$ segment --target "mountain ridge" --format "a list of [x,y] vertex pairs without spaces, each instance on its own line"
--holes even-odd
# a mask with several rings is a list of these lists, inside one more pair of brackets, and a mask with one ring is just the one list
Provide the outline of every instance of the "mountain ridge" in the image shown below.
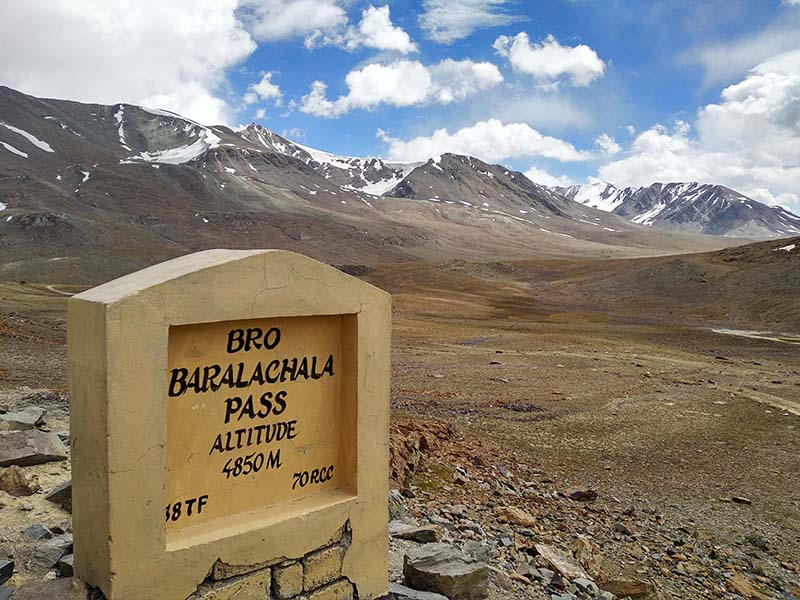
[[758,239],[780,238],[800,233],[800,217],[782,207],[770,207],[723,185],[688,182],[654,183],[648,186],[620,188],[608,182],[598,182],[590,184],[551,188],[556,192],[587,206],[622,216],[635,223],[664,229],[688,231],[713,235],[744,237]]
[[533,256],[582,256],[615,257],[663,254],[719,248],[736,242],[705,237],[659,232],[573,202],[509,169],[459,155],[447,155],[439,162],[396,164],[377,158],[343,157],[299,145],[256,124],[237,131],[224,126],[205,126],[170,112],[124,104],[104,105],[40,99],[0,86],[0,243],[5,261],[0,266],[0,279],[50,279],[57,277],[95,282],[190,251],[216,247],[274,247],[298,251],[333,264],[362,264],[408,260],[488,259]]

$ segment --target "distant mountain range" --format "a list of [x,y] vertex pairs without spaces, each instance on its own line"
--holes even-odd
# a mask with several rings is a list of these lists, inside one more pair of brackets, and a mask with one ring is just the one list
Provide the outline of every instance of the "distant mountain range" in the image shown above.
[[[200,124],[170,112],[126,104],[100,105],[37,98],[0,86],[0,280],[97,282],[182,253],[212,247],[274,247],[299,251],[333,264],[368,264],[424,258],[436,260],[582,256],[628,257],[719,248],[740,242],[695,233],[706,228],[686,220],[687,235],[676,226],[667,231],[645,225],[660,225],[663,219],[638,218],[643,211],[615,214],[604,205],[596,208],[578,201],[586,196],[578,190],[554,190],[530,181],[522,173],[466,156],[447,154],[418,163],[394,163],[375,158],[358,158],[335,155],[304,146],[255,124],[240,130]],[[734,210],[750,209],[757,226],[717,227],[715,233],[772,237],[791,231],[778,215],[790,220],[798,218],[749,200]],[[779,217],[770,227],[762,224],[762,213]],[[726,212],[721,206],[714,220],[723,224]]]
[[608,183],[594,183],[585,185],[552,188],[555,192],[587,206],[619,215],[636,223],[668,229],[727,236],[763,239],[788,236],[800,233],[800,217],[781,207],[770,207],[724,186],[698,183],[655,183],[646,187],[634,187],[618,188]]

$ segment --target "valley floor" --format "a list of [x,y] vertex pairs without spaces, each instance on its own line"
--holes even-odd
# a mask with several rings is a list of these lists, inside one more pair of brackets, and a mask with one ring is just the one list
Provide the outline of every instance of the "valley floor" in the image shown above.
[[[785,340],[735,336],[713,332],[725,319],[708,322],[677,307],[674,312],[624,302],[602,305],[571,277],[581,265],[553,262],[520,266],[421,263],[378,268],[363,278],[393,293],[393,376],[391,401],[395,422],[423,424],[440,421],[453,425],[455,436],[406,482],[420,506],[477,505],[476,520],[487,507],[516,500],[496,497],[472,483],[494,479],[499,463],[512,472],[525,473],[536,493],[517,500],[551,528],[543,538],[565,544],[579,534],[595,535],[610,563],[606,570],[653,581],[654,598],[731,598],[725,579],[746,568],[755,585],[769,592],[800,595],[800,347],[787,335]],[[30,391],[45,389],[66,393],[65,304],[69,286],[0,284],[0,403],[13,408]],[[8,542],[20,542],[20,529],[31,522],[64,520],[69,515],[38,500],[4,497],[0,533]],[[705,554],[697,560],[704,574],[680,573],[700,548],[720,548],[719,553],[731,557],[717,580]],[[597,489],[598,498],[590,503],[553,504],[556,493],[575,486]],[[46,489],[69,476],[65,463],[31,467]],[[49,406],[48,424],[54,432],[68,427],[67,402],[54,395]],[[633,534],[597,532],[597,528],[619,520],[630,524]],[[764,330],[763,322],[748,327],[739,314],[734,328]],[[8,511],[36,501],[35,512]],[[467,473],[465,482],[453,476],[461,470]]]

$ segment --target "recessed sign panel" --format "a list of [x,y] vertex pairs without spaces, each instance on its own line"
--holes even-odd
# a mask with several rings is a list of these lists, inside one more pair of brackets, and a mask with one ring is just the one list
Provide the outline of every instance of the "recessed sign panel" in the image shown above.
[[346,486],[349,465],[343,465],[341,443],[346,412],[343,408],[343,391],[350,389],[343,383],[353,367],[342,344],[345,316],[311,316],[246,320],[176,326],[170,328],[166,399],[167,405],[166,492],[165,521],[168,534],[217,519],[254,511]]

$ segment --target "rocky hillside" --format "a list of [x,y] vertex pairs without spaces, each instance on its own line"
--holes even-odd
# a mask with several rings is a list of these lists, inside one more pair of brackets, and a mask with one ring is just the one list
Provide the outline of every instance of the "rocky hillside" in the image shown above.
[[578,204],[547,188],[531,181],[522,174],[499,165],[491,165],[472,157],[447,153],[415,168],[395,187],[386,192],[387,196],[409,198],[442,204],[459,204],[491,214],[503,214],[522,220],[558,217],[577,220],[592,219],[585,224],[601,227],[612,224],[618,225],[620,221],[596,211],[588,211]]
[[619,215],[635,223],[667,229],[716,235],[762,239],[785,237],[789,235],[800,233],[800,217],[781,207],[770,207],[724,186],[695,183],[655,183],[646,187],[618,188],[608,183],[593,184],[552,188],[558,193],[587,206]]
[[560,289],[591,298],[593,303],[629,314],[639,314],[653,319],[668,314],[687,322],[708,322],[738,326],[748,330],[754,327],[779,334],[793,331],[791,338],[796,344],[800,323],[800,236],[750,244],[707,253],[607,262],[564,276]]

